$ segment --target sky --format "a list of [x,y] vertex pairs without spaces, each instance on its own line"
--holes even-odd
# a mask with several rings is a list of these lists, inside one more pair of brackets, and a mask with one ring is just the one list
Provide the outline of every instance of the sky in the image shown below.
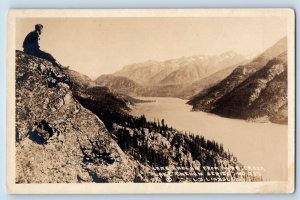
[[286,21],[284,17],[229,17],[209,18],[205,17],[165,18],[157,17],[121,18],[117,17],[111,18],[105,18],[18,18],[16,24],[16,49],[22,50],[22,44],[25,37],[28,33],[34,30],[34,25],[40,23],[44,25],[44,27],[40,42],[41,49],[52,54],[62,65],[69,66],[73,69],[92,78],[96,78],[102,74],[110,74],[120,69],[126,65],[149,60],[154,60],[161,61],[185,56],[202,55],[217,55],[230,50],[247,57],[259,54],[282,38],[286,36]]

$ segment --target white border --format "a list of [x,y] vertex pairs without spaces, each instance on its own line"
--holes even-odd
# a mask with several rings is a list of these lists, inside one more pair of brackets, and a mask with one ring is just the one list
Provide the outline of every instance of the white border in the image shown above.
[[[113,9],[91,10],[84,9],[70,10],[63,9],[57,10],[42,9],[36,10],[10,10],[8,17],[8,40],[7,63],[7,192],[15,194],[114,194],[151,194],[174,193],[290,193],[294,192],[295,172],[295,15],[293,9],[281,8],[279,9]],[[34,17],[45,18],[53,17],[58,18],[64,17],[71,18],[78,17],[82,18],[95,17],[252,17],[272,16],[285,16],[287,20],[288,56],[288,110],[289,114],[288,119],[288,181],[284,182],[277,182],[243,183],[239,182],[231,183],[108,183],[52,184],[15,184],[15,58],[16,18]]]

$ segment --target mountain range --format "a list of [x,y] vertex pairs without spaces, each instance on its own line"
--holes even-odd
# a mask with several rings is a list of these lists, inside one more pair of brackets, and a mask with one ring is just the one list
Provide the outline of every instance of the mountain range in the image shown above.
[[242,56],[233,52],[226,52],[219,55],[213,56],[207,56],[203,55],[186,57],[182,57],[177,59],[173,59],[160,62],[151,60],[149,61],[128,65],[124,67],[120,70],[112,74],[116,76],[126,77],[132,80],[141,85],[163,85],[182,84],[191,83],[200,79],[208,76],[216,72],[229,66],[236,65],[236,64],[245,60],[246,59]]
[[[102,75],[94,81],[101,86],[105,86],[120,93],[129,94],[133,96],[147,96],[170,97],[177,97],[186,99],[200,91],[224,78],[234,69],[233,67],[246,61],[244,57],[233,52],[228,52],[215,56],[203,56],[205,55],[186,57],[182,57],[177,59],[173,59],[160,62],[156,61],[149,61],[125,66],[120,70],[110,75]],[[208,81],[200,81],[204,78]]]

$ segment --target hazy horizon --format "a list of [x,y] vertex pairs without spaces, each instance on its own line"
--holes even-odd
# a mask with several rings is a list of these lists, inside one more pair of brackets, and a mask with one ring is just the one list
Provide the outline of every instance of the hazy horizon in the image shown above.
[[236,17],[208,18],[200,17],[198,18],[23,18],[17,19],[17,26],[16,49],[22,50],[22,43],[25,37],[30,31],[34,30],[34,25],[40,23],[44,25],[43,32],[41,36],[41,49],[52,54],[60,63],[92,78],[96,78],[102,74],[110,74],[120,69],[126,65],[152,60],[161,61],[197,55],[217,55],[228,51],[232,51],[246,57],[250,56],[252,57],[262,52],[282,38],[286,36],[286,29],[281,29],[286,26],[286,19],[283,17]]

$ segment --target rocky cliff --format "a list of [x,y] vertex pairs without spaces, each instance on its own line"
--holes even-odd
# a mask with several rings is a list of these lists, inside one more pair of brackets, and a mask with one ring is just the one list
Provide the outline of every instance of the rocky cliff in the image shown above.
[[21,52],[16,52],[16,165],[17,183],[46,183],[59,182],[63,183],[78,182],[122,182],[131,181],[134,177],[134,165],[123,152],[112,138],[99,118],[91,112],[83,107],[74,97],[70,89],[71,85],[69,78],[47,61],[24,54]]

